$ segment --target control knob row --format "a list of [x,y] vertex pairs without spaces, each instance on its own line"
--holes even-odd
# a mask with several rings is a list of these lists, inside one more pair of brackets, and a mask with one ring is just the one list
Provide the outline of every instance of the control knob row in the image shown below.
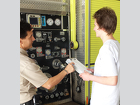
[[[51,94],[49,98],[49,95],[46,95],[45,98],[46,99],[48,100],[50,98],[54,98],[54,94]],[[55,93],[55,97],[59,97],[59,93]],[[60,96],[63,96],[64,94],[64,92],[60,92]]]

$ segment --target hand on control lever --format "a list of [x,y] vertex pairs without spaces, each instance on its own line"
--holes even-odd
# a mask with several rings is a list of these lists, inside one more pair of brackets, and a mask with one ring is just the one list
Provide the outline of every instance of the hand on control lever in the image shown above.
[[67,69],[68,73],[71,73],[75,71],[74,66],[73,68],[74,63],[72,62],[68,64],[65,69],[66,71]]

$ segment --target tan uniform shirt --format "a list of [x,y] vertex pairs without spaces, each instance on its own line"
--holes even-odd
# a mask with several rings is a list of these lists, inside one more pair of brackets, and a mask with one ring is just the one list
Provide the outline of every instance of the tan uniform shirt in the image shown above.
[[39,66],[36,64],[35,63],[33,59],[32,61],[32,59],[28,57],[28,55],[26,51],[20,48],[20,104],[23,103],[24,103],[32,99],[32,98],[36,93],[35,87],[37,88],[43,85],[49,78],[41,71]]

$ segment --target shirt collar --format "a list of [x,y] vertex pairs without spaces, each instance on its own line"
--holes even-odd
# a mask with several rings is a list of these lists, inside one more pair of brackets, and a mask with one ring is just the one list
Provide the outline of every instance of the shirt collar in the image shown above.
[[27,51],[21,48],[20,49],[20,53],[25,55],[28,56]]

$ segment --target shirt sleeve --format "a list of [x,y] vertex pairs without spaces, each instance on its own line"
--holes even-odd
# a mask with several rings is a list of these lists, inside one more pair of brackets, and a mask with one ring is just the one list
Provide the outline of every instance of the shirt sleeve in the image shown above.
[[104,76],[117,76],[118,74],[117,67],[114,56],[115,51],[114,53],[111,49],[113,49],[109,47],[111,46],[105,45],[101,48],[100,54],[102,67],[102,71],[101,75]]
[[22,72],[21,75],[30,82],[36,87],[37,87],[37,88],[41,86],[46,82],[48,81],[46,80],[50,79],[41,71],[39,66],[34,63],[30,63],[27,65],[26,66]]

